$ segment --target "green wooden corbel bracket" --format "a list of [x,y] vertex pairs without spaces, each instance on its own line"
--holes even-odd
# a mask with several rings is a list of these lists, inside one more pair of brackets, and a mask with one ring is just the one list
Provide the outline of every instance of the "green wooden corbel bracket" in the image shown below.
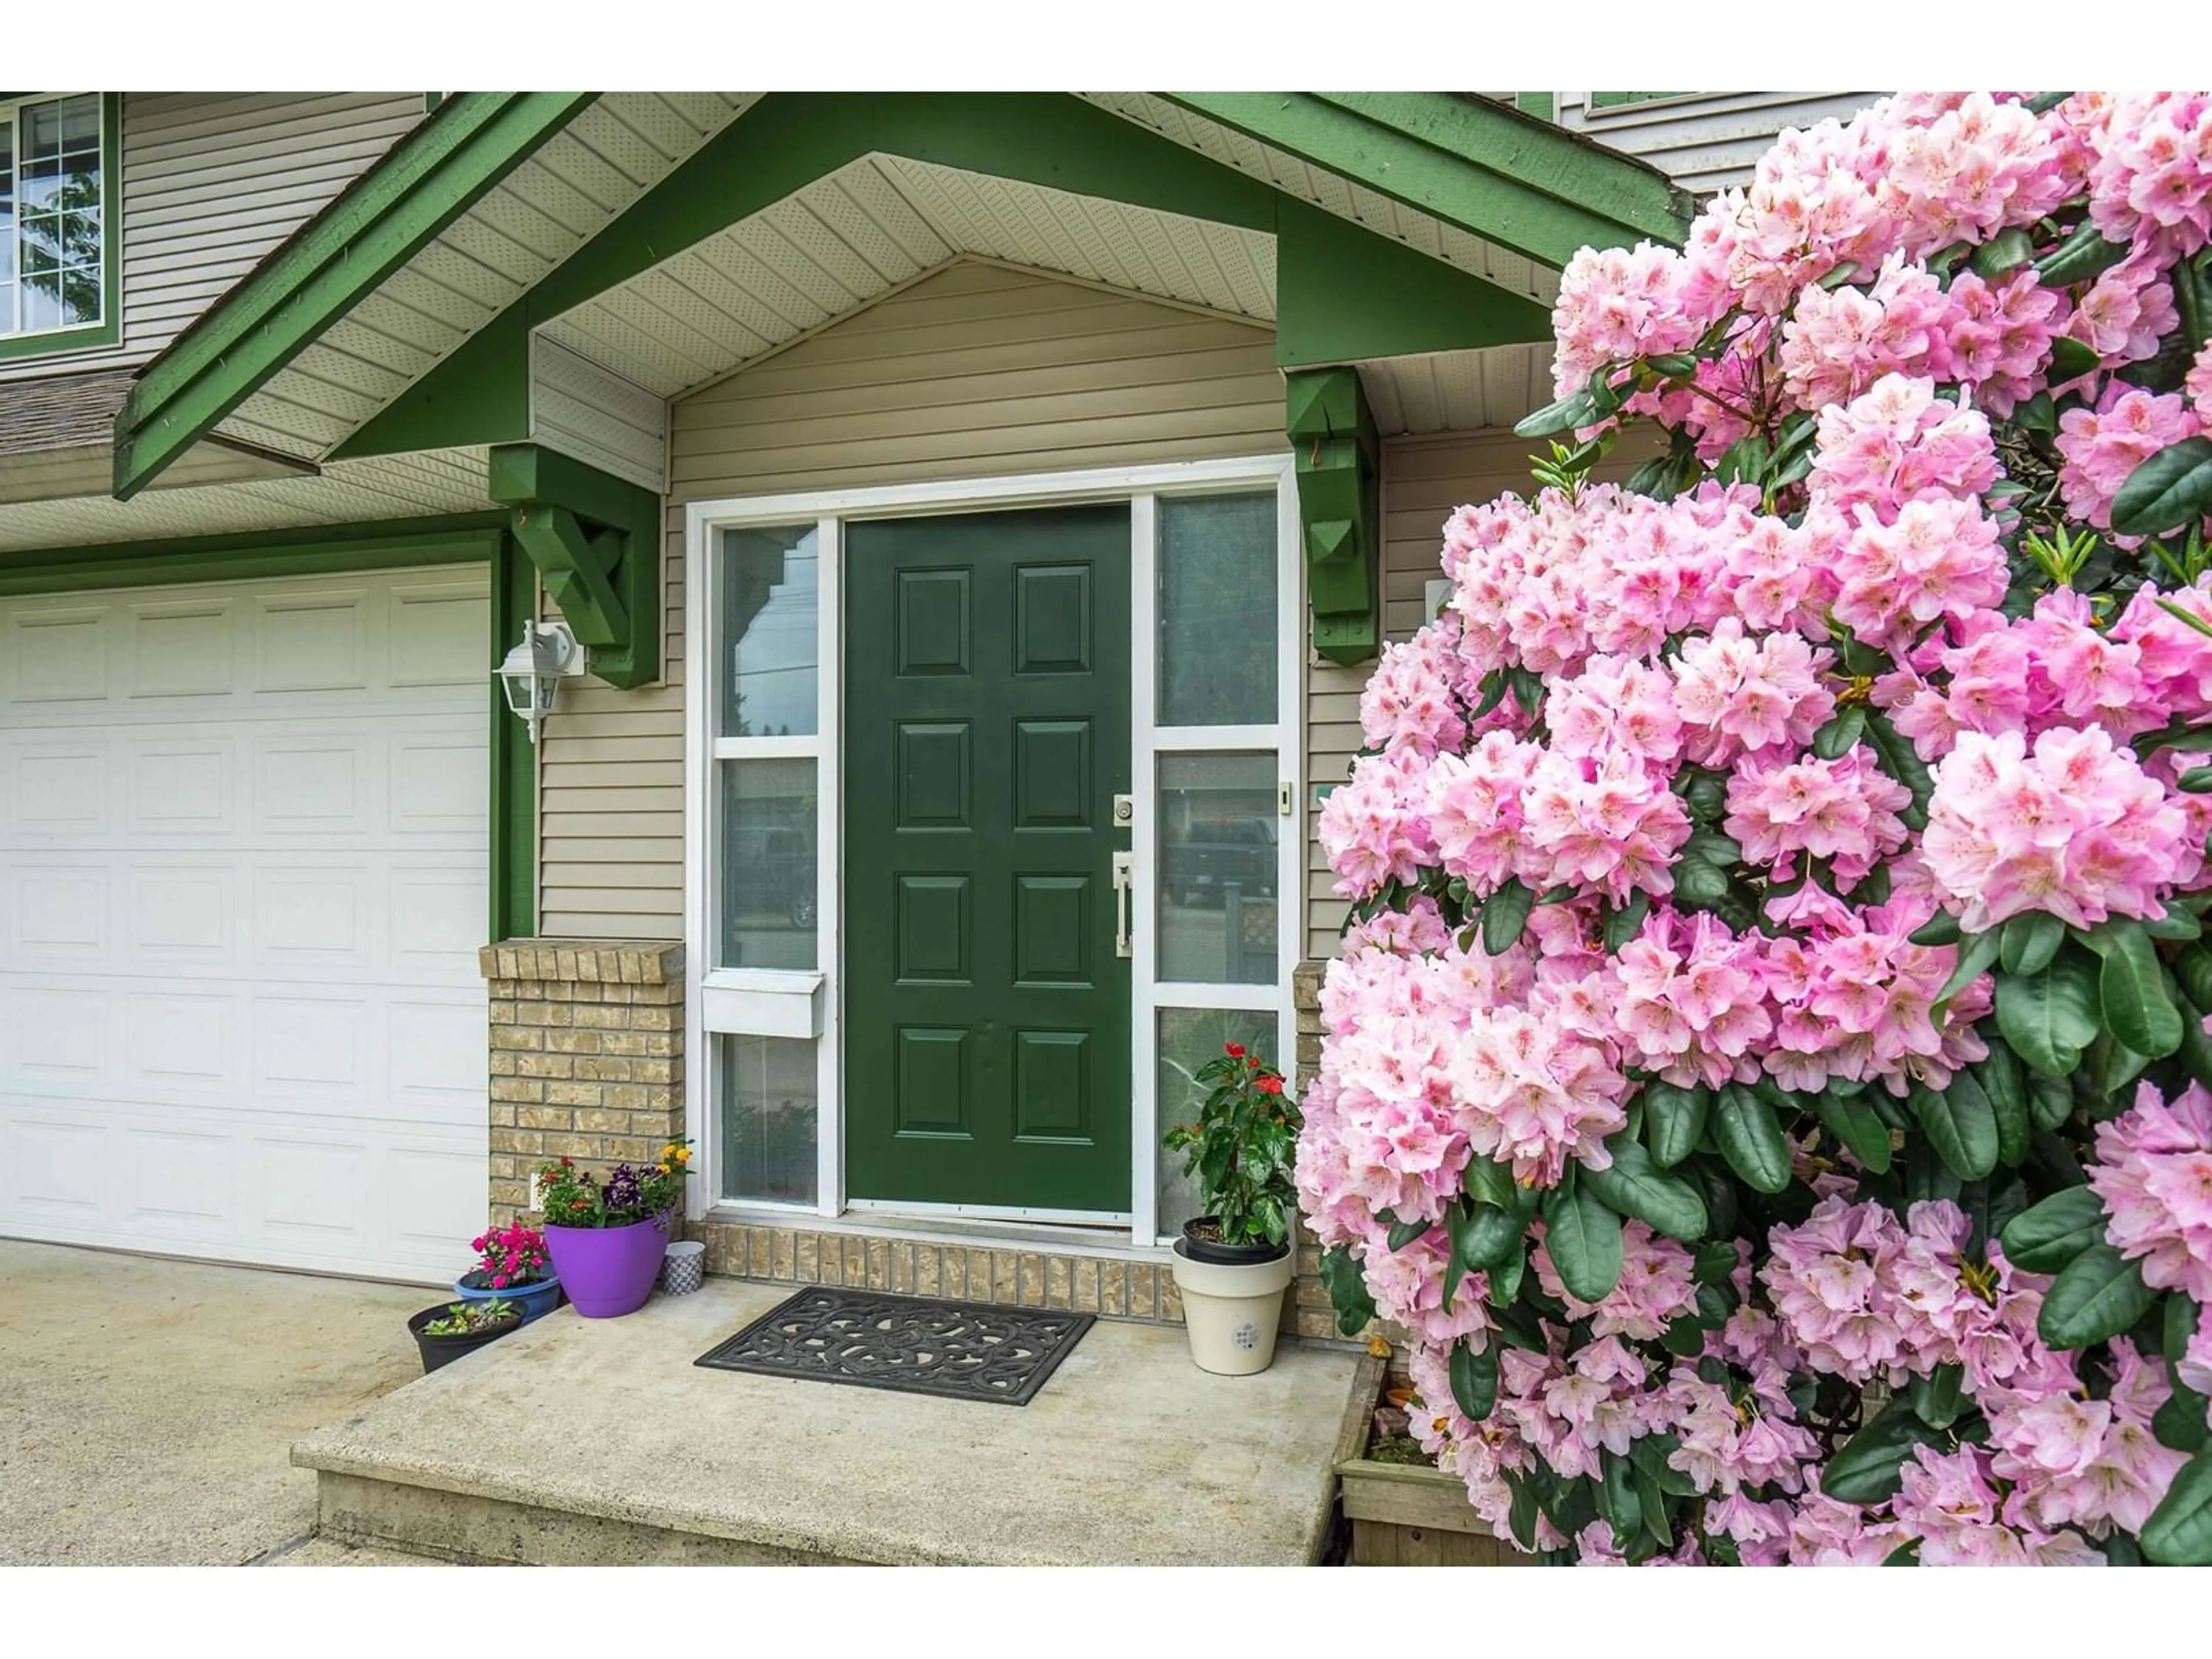
[[590,673],[618,688],[632,689],[656,679],[660,669],[660,501],[657,495],[539,444],[498,445],[490,449],[489,489],[491,500],[511,509],[514,534],[579,641],[588,647]]
[[1351,665],[1375,657],[1381,646],[1380,608],[1381,520],[1377,437],[1357,370],[1347,367],[1287,374],[1285,429],[1295,452],[1300,523],[1308,570],[1313,648],[1331,661]]

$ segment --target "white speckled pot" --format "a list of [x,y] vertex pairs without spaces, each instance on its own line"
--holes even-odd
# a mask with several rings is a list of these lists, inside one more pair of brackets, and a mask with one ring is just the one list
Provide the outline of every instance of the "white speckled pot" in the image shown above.
[[1261,1372],[1273,1363],[1285,1291],[1293,1277],[1294,1260],[1287,1249],[1278,1257],[1254,1263],[1231,1264],[1193,1260],[1179,1240],[1172,1270],[1182,1299],[1185,1325],[1194,1361],[1200,1369],[1217,1375],[1238,1376]]

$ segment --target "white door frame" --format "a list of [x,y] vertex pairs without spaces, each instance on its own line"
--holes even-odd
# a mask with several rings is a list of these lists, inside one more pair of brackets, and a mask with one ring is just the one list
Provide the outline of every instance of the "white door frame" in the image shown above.
[[[879,1212],[1033,1223],[1120,1221],[1138,1248],[1155,1245],[1159,1151],[1154,1138],[1158,1007],[1273,1010],[1285,1073],[1297,1041],[1291,978],[1304,941],[1304,585],[1292,457],[1279,455],[691,501],[685,508],[685,884],[687,1128],[708,1178],[693,1187],[690,1212],[789,1224],[799,1216],[836,1217],[853,1208],[843,1194],[842,1065],[843,817],[842,810],[844,525],[848,520],[1121,501],[1131,505],[1132,848],[1138,885],[1132,904],[1131,1012],[1132,1211],[1119,1216],[923,1205],[868,1206]],[[1163,752],[1276,749],[1290,811],[1278,840],[1279,965],[1273,986],[1163,984],[1156,979],[1157,757]],[[1156,725],[1158,611],[1154,504],[1161,495],[1231,493],[1273,488],[1278,501],[1278,708],[1273,726],[1161,728]],[[817,760],[817,969],[811,971],[717,969],[719,892],[717,761],[779,755]],[[817,733],[809,737],[723,738],[715,732],[726,643],[720,637],[719,531],[733,527],[815,525],[818,559]],[[713,1036],[728,1032],[815,1038],[817,1044],[817,1201],[811,1206],[721,1200]]]

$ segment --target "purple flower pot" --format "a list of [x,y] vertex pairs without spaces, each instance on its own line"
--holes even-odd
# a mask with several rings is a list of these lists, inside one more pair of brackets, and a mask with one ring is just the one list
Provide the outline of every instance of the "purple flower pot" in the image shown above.
[[586,1318],[613,1318],[633,1312],[646,1302],[654,1285],[670,1237],[671,1218],[665,1215],[625,1226],[599,1229],[547,1225],[543,1229],[558,1279],[575,1312]]

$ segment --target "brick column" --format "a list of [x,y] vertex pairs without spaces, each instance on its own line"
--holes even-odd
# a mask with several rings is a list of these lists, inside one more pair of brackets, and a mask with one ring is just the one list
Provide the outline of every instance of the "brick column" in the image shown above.
[[[1319,1243],[1301,1214],[1296,1228],[1296,1276],[1292,1287],[1297,1334],[1306,1340],[1342,1340],[1325,1283],[1321,1279]],[[1322,1029],[1319,1005],[1320,986],[1328,964],[1325,961],[1308,960],[1294,969],[1293,988],[1297,1022],[1295,1082],[1301,1097],[1318,1072]]]
[[543,1158],[566,1154],[588,1164],[601,1176],[616,1163],[653,1162],[665,1142],[684,1134],[684,951],[680,944],[520,939],[483,949],[479,964],[489,984],[490,1215],[495,1225],[513,1221],[528,1211],[530,1175]]

